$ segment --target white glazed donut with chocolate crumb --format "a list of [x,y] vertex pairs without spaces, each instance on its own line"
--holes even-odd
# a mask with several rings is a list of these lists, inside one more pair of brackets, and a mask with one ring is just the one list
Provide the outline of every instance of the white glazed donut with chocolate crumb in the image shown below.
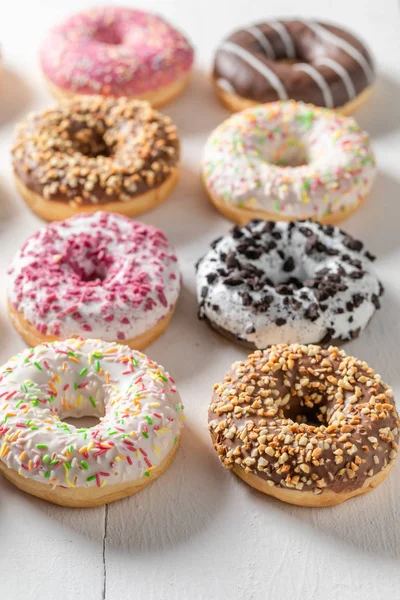
[[252,348],[262,349],[277,343],[326,343],[333,341],[355,339],[366,326],[380,303],[383,288],[371,267],[372,255],[364,249],[363,243],[331,225],[321,225],[312,221],[278,222],[254,220],[244,227],[235,226],[228,234],[214,241],[208,251],[197,265],[197,294],[199,306],[199,317],[207,320],[213,328],[226,336]]

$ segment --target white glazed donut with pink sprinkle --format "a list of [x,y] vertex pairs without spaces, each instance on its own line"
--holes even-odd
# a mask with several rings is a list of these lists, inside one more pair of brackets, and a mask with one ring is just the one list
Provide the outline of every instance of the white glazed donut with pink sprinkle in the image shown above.
[[29,344],[33,344],[76,336],[101,338],[106,341],[119,341],[140,349],[157,337],[168,325],[180,291],[180,273],[176,254],[163,233],[154,227],[133,221],[123,216],[105,212],[98,212],[91,214],[81,214],[61,222],[53,222],[30,237],[18,252],[10,267],[7,291],[10,315],[14,325]]

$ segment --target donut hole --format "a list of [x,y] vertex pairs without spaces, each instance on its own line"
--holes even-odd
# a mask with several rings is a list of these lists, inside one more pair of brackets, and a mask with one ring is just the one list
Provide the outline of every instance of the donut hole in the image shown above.
[[112,45],[121,45],[123,42],[123,37],[120,31],[116,27],[109,26],[105,27],[99,27],[94,34],[93,39],[97,42],[101,44]]
[[284,65],[292,66],[296,64],[298,64],[304,62],[304,61],[298,58],[291,59],[289,58],[279,58],[277,61],[279,64]]
[[285,140],[284,144],[280,145],[273,150],[268,161],[271,164],[282,167],[300,167],[309,164],[309,158],[306,147],[302,141],[296,137],[292,136]]
[[110,157],[113,155],[113,147],[109,145],[105,139],[105,134],[107,130],[104,124],[100,121],[93,127],[81,122],[77,123],[72,122],[68,132],[73,150],[74,151],[90,158],[95,158],[99,156]]
[[59,419],[73,428],[80,429],[90,429],[97,426],[104,417],[106,413],[104,392],[101,389],[93,390],[88,394],[79,394],[80,390],[71,390],[70,394],[67,392],[64,398],[65,402],[57,411]]
[[104,281],[107,277],[107,270],[99,265],[92,270],[93,271],[87,272],[81,269],[81,273],[79,275],[82,282]]
[[71,416],[61,417],[61,420],[69,425],[78,429],[87,428],[87,429],[95,427],[100,423],[100,417],[91,415],[86,415],[88,416],[74,417]]
[[110,269],[113,264],[112,258],[106,254],[102,257],[101,261],[95,256],[90,256],[95,250],[94,246],[93,249],[88,240],[88,247],[83,250],[87,250],[83,253],[81,248],[75,249],[74,256],[67,259],[69,269],[79,278],[80,282],[85,283],[97,282],[100,283],[107,279]]
[[315,426],[328,425],[328,418],[326,401],[323,396],[310,390],[310,392],[301,397],[292,395],[290,400],[286,406],[282,408],[285,419],[290,419],[295,422]]

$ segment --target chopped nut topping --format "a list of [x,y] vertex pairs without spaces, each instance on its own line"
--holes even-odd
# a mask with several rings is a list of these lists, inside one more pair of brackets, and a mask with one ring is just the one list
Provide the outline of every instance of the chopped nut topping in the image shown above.
[[48,200],[69,202],[75,205],[104,203],[112,201],[128,201],[163,183],[179,162],[179,142],[176,129],[170,118],[153,109],[147,102],[125,98],[114,99],[96,96],[83,96],[42,112],[32,114],[19,126],[12,152],[15,173],[29,189],[41,195]]
[[244,361],[235,363],[222,382],[214,386],[214,395],[210,410],[210,430],[217,453],[222,446],[221,462],[228,468],[240,467],[266,480],[269,486],[279,485],[291,489],[321,493],[327,488],[338,492],[363,485],[366,478],[375,476],[398,455],[399,422],[391,390],[367,364],[334,347],[323,349],[318,346],[290,345],[280,344],[263,351],[256,351]]

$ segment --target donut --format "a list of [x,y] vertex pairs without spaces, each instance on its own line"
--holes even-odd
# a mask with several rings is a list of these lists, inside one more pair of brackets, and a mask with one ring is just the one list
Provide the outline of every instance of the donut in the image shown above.
[[9,268],[7,286],[8,308],[12,324],[30,346],[76,336],[85,338],[98,337],[108,342],[121,342],[133,348],[142,349],[160,336],[170,322],[180,292],[180,273],[176,254],[163,233],[155,228],[112,213],[99,212],[77,215],[65,221],[51,223],[28,238],[16,255]]
[[340,116],[334,111],[292,101],[271,103],[247,109],[230,117],[213,131],[206,144],[203,157],[202,176],[205,187],[211,201],[224,216],[242,225],[254,218],[289,220],[313,218],[325,223],[337,224],[355,212],[366,198],[371,188],[376,172],[375,160],[368,134],[361,130],[353,118]]
[[51,29],[42,46],[40,54],[41,67],[49,90],[58,100],[75,96],[96,94],[115,97],[126,96],[149,101],[155,107],[166,103],[181,93],[188,83],[194,56],[192,47],[184,36],[162,18],[154,14],[128,8],[108,6],[96,8],[70,16],[67,20]]
[[244,227],[235,226],[228,234],[215,240],[197,265],[197,295],[200,319],[205,319],[213,328],[226,337],[252,349],[263,349],[273,344],[284,343],[319,343],[325,345],[332,341],[338,342],[357,338],[379,307],[383,288],[371,267],[374,256],[364,248],[363,243],[335,227],[310,221],[280,222],[253,220]]
[[262,352],[257,350],[245,360],[234,363],[222,382],[214,385],[214,392],[209,411],[209,427],[214,447],[222,464],[255,489],[291,504],[314,507],[333,506],[372,490],[386,478],[392,467],[397,454],[399,437],[399,422],[392,391],[367,364],[332,346],[327,349],[314,345],[280,344]]
[[[27,349],[9,360],[1,369],[0,382],[0,470],[6,478],[23,491],[59,505],[77,507],[99,506],[138,492],[164,472],[172,461],[178,447],[183,421],[183,407],[173,379],[163,368],[144,355],[121,344],[112,344],[99,340],[71,339],[38,345],[35,349]],[[64,420],[84,416],[99,417],[99,424],[89,428],[78,428]]]
[[101,209],[124,214],[133,217],[153,208],[162,202],[170,195],[178,180],[180,146],[176,128],[170,118],[154,110],[147,102],[123,98],[115,99],[96,96],[86,96],[31,115],[19,126],[12,152],[13,168],[18,191],[31,209],[44,220],[62,220],[80,212],[89,212]]
[[311,20],[297,20],[264,21],[236,31],[224,40],[217,50],[214,63],[213,82],[219,98],[228,109],[236,111],[261,103],[291,99],[337,110],[345,114],[351,114],[367,99],[374,83],[375,77],[374,65],[369,51],[359,39],[341,27]]

